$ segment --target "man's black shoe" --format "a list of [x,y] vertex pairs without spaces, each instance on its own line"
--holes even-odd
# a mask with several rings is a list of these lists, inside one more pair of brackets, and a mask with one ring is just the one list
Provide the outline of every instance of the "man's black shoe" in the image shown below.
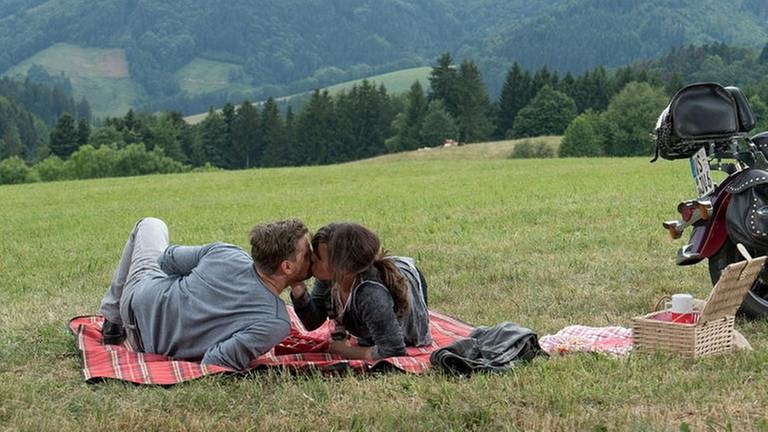
[[126,335],[124,329],[121,325],[105,320],[102,329],[103,344],[107,344],[116,345],[122,343]]

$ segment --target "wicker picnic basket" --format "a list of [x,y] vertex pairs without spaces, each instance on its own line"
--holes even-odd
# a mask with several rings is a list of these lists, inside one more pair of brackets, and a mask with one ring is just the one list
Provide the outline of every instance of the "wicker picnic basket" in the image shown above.
[[698,321],[694,324],[673,323],[668,320],[662,320],[664,314],[669,314],[669,311],[654,312],[646,315],[633,318],[633,340],[634,350],[644,352],[666,351],[690,357],[697,358],[715,354],[730,352],[734,349],[734,316],[744,297],[756,279],[764,264],[766,256],[730,264],[722,272],[720,278],[714,287],[700,312]]

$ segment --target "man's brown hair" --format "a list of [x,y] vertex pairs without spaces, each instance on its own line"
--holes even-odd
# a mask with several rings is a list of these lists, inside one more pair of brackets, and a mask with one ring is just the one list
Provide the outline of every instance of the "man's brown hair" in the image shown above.
[[296,244],[298,240],[308,234],[308,229],[300,219],[290,219],[264,224],[255,225],[251,230],[249,237],[251,248],[251,255],[258,270],[269,275],[274,274],[282,261],[289,259],[296,253]]

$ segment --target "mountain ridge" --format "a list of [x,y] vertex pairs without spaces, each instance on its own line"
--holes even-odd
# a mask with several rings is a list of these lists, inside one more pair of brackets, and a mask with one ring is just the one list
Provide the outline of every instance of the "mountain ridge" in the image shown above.
[[[457,60],[472,59],[479,64],[491,94],[497,94],[509,65],[515,60],[530,70],[546,64],[553,70],[579,72],[599,65],[620,66],[637,60],[659,56],[674,46],[717,41],[752,47],[762,45],[768,38],[768,5],[758,0],[736,0],[727,4],[713,0],[703,0],[694,4],[681,0],[464,0],[356,0],[334,1],[308,0],[232,0],[223,5],[193,0],[168,0],[161,3],[144,0],[8,0],[0,8],[0,72],[7,73],[52,46],[63,43],[87,49],[123,49],[134,86],[131,105],[151,110],[176,109],[189,112],[184,106],[205,106],[225,100],[259,99],[289,95],[386,72],[432,64],[439,54],[450,51]],[[192,93],[177,73],[200,59],[222,63],[209,65],[201,80],[218,84],[209,88],[203,84]]]

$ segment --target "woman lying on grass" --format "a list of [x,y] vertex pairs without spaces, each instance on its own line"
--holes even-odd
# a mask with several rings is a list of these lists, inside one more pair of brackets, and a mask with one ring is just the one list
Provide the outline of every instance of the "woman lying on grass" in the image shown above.
[[[427,345],[432,343],[428,320],[426,283],[420,271],[416,267],[412,258],[388,256],[381,248],[380,241],[376,234],[361,225],[353,223],[332,223],[321,228],[313,237],[312,272],[317,282],[310,296],[303,285],[292,286],[291,297],[296,313],[307,330],[317,329],[328,318],[336,320],[336,331],[330,346],[330,352],[352,359],[374,360],[387,357],[406,355],[405,347]],[[357,337],[358,346],[349,346],[346,331]]]

